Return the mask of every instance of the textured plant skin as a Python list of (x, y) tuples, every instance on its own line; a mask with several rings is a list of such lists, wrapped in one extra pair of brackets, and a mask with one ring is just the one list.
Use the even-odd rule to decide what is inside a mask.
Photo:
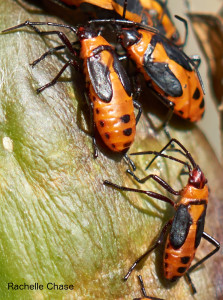
[[(1, 44), (0, 53), (1, 94), (0, 121), (0, 153), (1, 157), (0, 184), (1, 221), (0, 226), (0, 299), (132, 299), (141, 295), (136, 275), (142, 274), (148, 294), (166, 299), (222, 299), (222, 252), (218, 253), (191, 275), (198, 292), (194, 297), (183, 277), (176, 284), (169, 284), (163, 280), (162, 267), (162, 246), (148, 257), (139, 270), (134, 271), (127, 282), (123, 282), (122, 278), (136, 258), (144, 252), (155, 240), (163, 225), (175, 213), (168, 205), (147, 197), (131, 193), (120, 192), (103, 185), (104, 180), (131, 187), (138, 187), (166, 194), (166, 191), (150, 181), (143, 185), (136, 184), (125, 172), (127, 166), (120, 155), (110, 153), (100, 144), (99, 158), (94, 159), (91, 138), (87, 133), (89, 125), (89, 114), (84, 103), (82, 79), (78, 72), (68, 70), (63, 77), (65, 82), (60, 82), (37, 96), (36, 89), (51, 80), (63, 65), (63, 57), (51, 56), (32, 69), (30, 63), (55, 44), (56, 38), (42, 38), (28, 29), (0, 35)], [(213, 152), (202, 134), (195, 126), (177, 120), (170, 129), (172, 136), (179, 139), (190, 151), (208, 178), (211, 191), (205, 230), (219, 240), (222, 240), (222, 170)], [(7, 0), (0, 2), (0, 30), (13, 26), (26, 20), (64, 22), (59, 19), (42, 14), (34, 14), (27, 11), (15, 2)], [(168, 141), (162, 132), (155, 134), (144, 115), (137, 126), (137, 138), (129, 152), (145, 150), (160, 150)], [(181, 189), (184, 178), (178, 178), (182, 166), (162, 159), (158, 159), (149, 172), (158, 174), (176, 189)], [(37, 282), (44, 285), (43, 291), (8, 291), (7, 285), (10, 281), (16, 284), (33, 284)], [(138, 176), (142, 177), (149, 173), (143, 170), (151, 157), (135, 157)], [(50, 283), (74, 285), (74, 289), (69, 291), (47, 290), (46, 285)], [(204, 241), (198, 251), (196, 257), (200, 258), (212, 248)], [(156, 124), (160, 119), (151, 114), (152, 121)], [(141, 98), (147, 98), (149, 94), (144, 94)]]

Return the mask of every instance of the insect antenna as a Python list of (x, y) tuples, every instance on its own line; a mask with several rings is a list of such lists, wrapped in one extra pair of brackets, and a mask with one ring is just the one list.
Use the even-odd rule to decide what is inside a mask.
[[(133, 153), (131, 155), (151, 154), (155, 154), (155, 156), (150, 162), (146, 168), (146, 170), (147, 170), (158, 156), (163, 156), (163, 157), (165, 156), (161, 155), (163, 151), (165, 151), (173, 142), (177, 144), (182, 150), (179, 149), (179, 152), (185, 156), (190, 162), (193, 168), (196, 168), (197, 166), (197, 165), (189, 152), (178, 140), (173, 138), (165, 145), (162, 150), (158, 152), (154, 151), (147, 151), (143, 152)], [(173, 160), (175, 160), (177, 159), (171, 156), (165, 157), (169, 158)], [(190, 166), (189, 171), (191, 171), (191, 167)], [(185, 166), (185, 164), (187, 163), (183, 162)]]
[[(155, 158), (154, 159), (159, 156), (162, 157), (167, 158), (174, 161), (178, 162), (182, 164), (188, 168), (189, 172), (192, 170), (191, 166), (186, 162), (183, 161), (172, 156), (168, 155), (155, 151), (146, 151), (142, 152), (138, 152), (129, 154), (132, 155), (142, 155), (151, 154), (155, 154)], [(185, 156), (187, 155), (181, 152), (181, 154), (184, 154)], [(176, 150), (178, 150), (177, 148)]]
[(184, 42), (179, 46), (182, 48), (186, 45), (188, 37), (188, 24), (186, 20), (186, 19), (183, 18), (177, 15), (175, 15), (175, 18), (179, 20), (184, 23), (185, 29), (185, 33)]

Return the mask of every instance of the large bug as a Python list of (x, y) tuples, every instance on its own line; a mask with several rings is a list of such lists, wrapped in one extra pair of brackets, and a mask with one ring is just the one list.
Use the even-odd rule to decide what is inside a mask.
[[(131, 21), (138, 22), (143, 24), (152, 26), (156, 28), (167, 38), (176, 44), (181, 46), (181, 42), (180, 38), (179, 33), (172, 19), (167, 7), (167, 1), (153, 0), (141, 0), (131, 1), (115, 0), (112, 2), (117, 2), (117, 5), (113, 4), (113, 6), (117, 12), (125, 18)], [(137, 19), (134, 14), (131, 18), (130, 12), (139, 15)]]
[(132, 300), (146, 300), (144, 299), (151, 300), (163, 300), (163, 299), (155, 297), (149, 296), (147, 295), (144, 285), (141, 275), (138, 276), (138, 277), (140, 285), (141, 285), (141, 289), (143, 296), (142, 298), (135, 298)]
[(197, 57), (193, 59), (188, 57), (181, 49), (162, 35), (159, 31), (154, 28), (126, 20), (119, 20), (106, 19), (102, 20), (93, 20), (88, 23), (106, 23), (114, 25), (117, 35), (123, 46), (127, 51), (128, 56), (134, 61), (137, 67), (143, 75), (149, 86), (153, 89), (160, 99), (170, 110), (167, 122), (171, 117), (173, 112), (183, 118), (191, 122), (195, 122), (202, 118), (205, 109), (203, 84), (201, 80), (200, 75), (197, 69), (199, 61)]
[[(45, 58), (49, 54), (66, 47), (73, 57), (66, 63), (54, 79), (49, 83), (41, 87), (36, 91), (41, 92), (48, 87), (52, 86), (56, 83), (58, 79), (69, 65), (76, 67), (79, 66), (77, 59), (77, 53), (72, 44), (64, 33), (60, 31), (40, 31), (36, 26), (44, 25), (68, 28), (75, 33), (78, 37), (81, 45), (80, 56), (83, 61), (84, 71), (86, 78), (86, 84), (88, 89), (90, 101), (90, 108), (93, 128), (96, 127), (102, 139), (107, 147), (114, 152), (123, 152), (129, 162), (126, 152), (134, 140), (136, 123), (138, 122), (141, 112), (140, 106), (132, 97), (131, 85), (127, 75), (112, 47), (99, 33), (86, 26), (73, 27), (68, 25), (46, 22), (33, 22), (27, 21), (23, 23), (3, 31), (6, 32), (26, 26), (28, 26), (35, 30), (40, 35), (56, 34), (62, 41), (63, 45), (51, 49), (42, 55), (40, 58), (33, 62), (33, 66)], [(97, 156), (96, 142), (93, 133), (94, 156)], [(134, 106), (139, 109), (137, 117), (135, 119), (134, 110)]]
[(66, 4), (70, 7), (74, 6), (78, 6), (83, 3), (88, 3), (109, 10), (113, 10), (120, 15), (123, 16), (123, 9), (124, 11), (124, 18), (132, 21), (150, 25), (157, 28), (159, 30), (169, 39), (175, 43), (181, 45), (179, 34), (168, 10), (167, 5), (167, 1), (153, 0), (53, 0), (53, 1)]
[[(208, 191), (207, 180), (199, 166), (195, 162), (191, 155), (183, 145), (177, 139), (171, 139), (169, 143), (159, 152), (149, 151), (133, 153), (133, 155), (155, 154), (157, 156), (162, 156), (180, 163), (187, 167), (189, 172), (188, 184), (181, 191), (176, 191), (171, 187), (163, 179), (156, 175), (151, 174), (141, 180), (130, 171), (128, 171), (138, 182), (143, 183), (149, 179), (153, 179), (170, 193), (177, 196), (180, 196), (180, 200), (176, 203), (168, 197), (151, 191), (147, 191), (138, 189), (134, 189), (117, 185), (108, 181), (103, 182), (105, 185), (110, 186), (123, 191), (129, 191), (146, 194), (151, 197), (168, 203), (174, 207), (176, 211), (174, 217), (165, 224), (155, 244), (151, 247), (141, 256), (135, 261), (124, 278), (126, 280), (141, 260), (154, 250), (157, 246), (163, 242), (166, 231), (170, 227), (169, 233), (167, 237), (164, 253), (163, 262), (164, 274), (165, 278), (171, 281), (175, 281), (181, 276), (185, 275), (192, 288), (194, 294), (197, 291), (191, 281), (189, 274), (202, 263), (217, 252), (221, 245), (212, 237), (205, 232), (204, 231), (204, 227), (207, 203), (208, 203)], [(191, 265), (192, 260), (194, 259), (195, 253), (202, 237), (215, 246), (216, 248), (192, 266)], [(166, 155), (162, 153), (171, 143), (175, 143), (180, 147), (179, 151), (186, 156), (190, 163), (184, 162), (172, 156)]]

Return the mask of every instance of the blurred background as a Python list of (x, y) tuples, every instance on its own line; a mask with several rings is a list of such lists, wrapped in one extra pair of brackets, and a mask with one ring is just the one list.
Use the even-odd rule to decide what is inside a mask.
[[(191, 55), (198, 54), (201, 58), (201, 64), (199, 68), (201, 75), (202, 79), (204, 83), (206, 95), (205, 94), (206, 108), (205, 114), (202, 120), (198, 122), (198, 125), (202, 130), (205, 135), (212, 146), (220, 162), (222, 162), (221, 137), (222, 126), (220, 120), (221, 117), (219, 113), (218, 107), (219, 101), (222, 101), (222, 93), (221, 95), (221, 99), (217, 101), (213, 90), (211, 78), (210, 73), (210, 69), (204, 54), (194, 33), (192, 23), (188, 21), (189, 29), (188, 41), (185, 47), (185, 51), (189, 56)], [(193, 14), (198, 14), (219, 15), (222, 10), (223, 0), (194, 0), (192, 1), (188, 0), (182, 1), (168, 0), (168, 6), (170, 10), (173, 15), (179, 15), (188, 19), (186, 12), (189, 11)], [(221, 47), (221, 64), (218, 68), (222, 69), (221, 76), (223, 78), (223, 47)], [(184, 26), (176, 21), (177, 26), (179, 30), (182, 35), (184, 34)], [(209, 31), (206, 37), (206, 43), (210, 42), (211, 44), (213, 38)], [(223, 33), (223, 23), (221, 23), (222, 36), (219, 35), (219, 39), (222, 39)], [(220, 84), (221, 81), (221, 90), (223, 85), (223, 79), (218, 79)], [(202, 28), (202, 25), (198, 23), (198, 27)], [(213, 36), (214, 34), (215, 28), (213, 28)], [(207, 24), (206, 20), (203, 22)], [(223, 43), (223, 40), (220, 41)]]

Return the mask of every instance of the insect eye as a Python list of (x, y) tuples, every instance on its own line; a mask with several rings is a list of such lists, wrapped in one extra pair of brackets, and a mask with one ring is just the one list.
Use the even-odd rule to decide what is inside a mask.
[(205, 185), (207, 182), (207, 180), (203, 173), (198, 166), (197, 168), (193, 169), (191, 173), (190, 172), (189, 180), (189, 184), (190, 184), (196, 188), (198, 189), (202, 189)]

